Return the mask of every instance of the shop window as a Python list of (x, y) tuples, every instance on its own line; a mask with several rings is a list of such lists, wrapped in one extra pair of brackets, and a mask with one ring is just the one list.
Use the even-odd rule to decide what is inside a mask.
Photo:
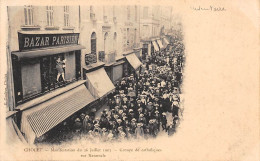
[(46, 7), (47, 15), (47, 26), (54, 26), (53, 19), (53, 6), (48, 6)]
[(69, 17), (69, 6), (64, 6), (64, 26), (66, 27), (70, 26)]
[[(56, 67), (58, 58), (60, 58), (60, 61), (63, 61), (64, 59), (64, 54), (58, 54), (56, 55), (46, 57), (42, 57), (40, 60), (41, 68), (41, 76), (42, 92), (46, 92), (47, 91), (52, 90), (58, 87), (58, 81), (61, 81), (62, 77), (61, 75), (57, 82), (57, 78), (58, 72)], [(63, 69), (65, 71), (64, 74), (66, 71), (66, 67), (65, 70)]]
[(27, 5), (29, 6), (25, 6), (24, 9), (25, 24), (25, 26), (32, 26), (33, 24), (33, 9), (32, 5)]
[(18, 61), (17, 56), (12, 55), (12, 61), (14, 82), (15, 100), (16, 104), (20, 104), (39, 96), (47, 92), (55, 89), (59, 87), (60, 83), (57, 82), (63, 82), (62, 79), (63, 77), (61, 73), (60, 77), (58, 74), (57, 63), (58, 58), (61, 61), (65, 60), (65, 62), (62, 66), (64, 74), (65, 82), (63, 83), (67, 84), (75, 81), (81, 79), (81, 63), (80, 61), (81, 55), (80, 51), (71, 51), (73, 52), (64, 53), (33, 59)]
[(32, 59), (30, 60), (26, 60), (21, 62), (21, 74), (22, 88), (23, 94), (22, 98), (23, 100), (27, 100), (31, 98), (32, 97), (36, 96), (41, 93), (41, 86), (40, 67), (40, 63), (38, 59)]
[(143, 18), (148, 18), (148, 7), (144, 7), (143, 10)]
[(65, 77), (66, 81), (70, 82), (74, 81), (76, 77), (76, 73), (75, 70), (76, 72), (75, 57), (75, 53), (74, 51), (72, 52), (65, 53), (66, 65)]

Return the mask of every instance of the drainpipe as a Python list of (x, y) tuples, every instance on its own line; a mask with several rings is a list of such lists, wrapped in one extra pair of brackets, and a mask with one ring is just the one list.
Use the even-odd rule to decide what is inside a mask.
[(7, 15), (8, 31), (8, 40), (6, 44), (6, 52), (7, 60), (6, 58), (7, 64), (7, 69), (6, 78), (5, 78), (7, 82), (7, 89), (8, 91), (6, 99), (7, 99), (7, 106), (9, 106), (9, 110), (12, 111), (14, 110), (15, 106), (14, 88), (13, 83), (14, 85), (13, 79), (12, 62), (10, 48), (10, 42), (9, 44), (11, 37), (11, 29), (9, 19), (10, 18), (9, 13), (9, 8), (7, 5)]

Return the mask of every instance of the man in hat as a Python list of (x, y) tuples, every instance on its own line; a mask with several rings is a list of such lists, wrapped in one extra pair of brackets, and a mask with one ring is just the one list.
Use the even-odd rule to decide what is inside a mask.
[(91, 122), (89, 118), (89, 115), (86, 115), (83, 121), (83, 131), (84, 133), (88, 133), (89, 128), (88, 130), (87, 128), (89, 122), (90, 123)]
[(174, 101), (173, 100), (172, 107), (172, 115), (173, 117), (178, 116), (179, 111), (178, 102)]
[(175, 132), (175, 128), (173, 124), (174, 123), (170, 123), (166, 130), (167, 133), (168, 131), (168, 136), (172, 136)]
[(149, 131), (149, 135), (153, 137), (155, 137), (156, 136), (155, 131), (156, 131), (155, 128), (153, 119), (150, 119), (149, 122), (148, 127)]
[(107, 140), (108, 133), (106, 128), (102, 128), (101, 131), (101, 135), (100, 133), (101, 137), (101, 141), (106, 142), (104, 141), (108, 141)]
[(74, 130), (76, 133), (80, 133), (82, 128), (82, 124), (80, 120), (80, 118), (76, 118), (75, 121), (74, 126)]
[(146, 118), (143, 116), (145, 115), (141, 113), (139, 116), (138, 122), (144, 124), (142, 125), (146, 125)]
[(166, 130), (167, 120), (165, 111), (164, 113), (163, 111), (161, 120), (162, 124), (162, 130)]
[(134, 117), (131, 121), (130, 126), (131, 130), (131, 134), (134, 134), (135, 132), (136, 126), (137, 128), (136, 119)]
[(81, 113), (79, 119), (80, 117), (80, 120), (82, 123), (85, 117), (85, 114), (83, 113)]
[(148, 112), (152, 112), (153, 108), (153, 103), (151, 102), (149, 102), (146, 109), (147, 109)]
[(144, 131), (142, 127), (142, 123), (138, 123), (136, 128), (135, 131), (135, 135), (137, 139), (143, 139), (144, 137)]

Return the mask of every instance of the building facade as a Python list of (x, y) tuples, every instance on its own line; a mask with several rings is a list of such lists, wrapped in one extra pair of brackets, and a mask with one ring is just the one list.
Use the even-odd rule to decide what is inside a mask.
[(162, 50), (167, 46), (168, 42), (164, 42), (165, 34), (170, 31), (171, 27), (172, 15), (172, 7), (166, 6), (142, 6), (140, 12), (140, 32), (142, 33), (140, 36), (143, 48), (142, 52), (143, 56), (147, 55), (151, 56), (152, 53), (157, 52), (160, 50)]
[(9, 94), (12, 99), (8, 100), (9, 104), (9, 113), (6, 119), (14, 119), (27, 142), (33, 143), (36, 137), (40, 137), (68, 117), (80, 109), (85, 107), (94, 100), (94, 99), (84, 84), (86, 80), (82, 80), (81, 65), (81, 50), (86, 48), (80, 44), (79, 12), (79, 6), (10, 6), (8, 9), (8, 17), (9, 37), (7, 46), (8, 70), (8, 75), (10, 82)]
[(17, 126), (16, 133), (20, 132), (20, 138), (24, 137), (27, 142), (32, 143), (51, 129), (76, 112), (84, 108), (98, 107), (97, 102), (103, 102), (108, 95), (113, 92), (115, 88), (114, 84), (124, 76), (128, 76), (131, 74), (138, 74), (138, 70), (142, 64), (140, 60), (145, 60), (146, 56), (164, 49), (168, 45), (164, 43), (164, 36), (171, 28), (172, 21), (171, 16), (172, 10), (170, 7), (130, 5), (128, 6), (33, 6), (12, 6), (8, 7), (8, 35), (7, 50), (8, 72), (7, 76), (8, 84), (8, 92), (7, 119), (11, 119), (10, 124)]

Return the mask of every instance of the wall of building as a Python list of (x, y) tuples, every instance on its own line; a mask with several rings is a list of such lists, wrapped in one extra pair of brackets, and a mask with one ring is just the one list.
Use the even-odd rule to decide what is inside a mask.
[[(67, 12), (69, 16), (68, 20), (69, 20), (68, 26), (65, 26), (64, 19), (64, 6), (53, 6), (53, 26), (48, 28), (47, 21), (47, 6), (8, 6), (7, 10), (8, 18), (8, 40), (7, 44), (8, 74), (8, 83), (12, 85), (8, 87), (8, 94), (10, 110), (13, 110), (14, 106), (15, 99), (14, 95), (13, 78), (13, 72), (11, 58), (11, 53), (19, 50), (18, 32), (27, 33), (43, 34), (54, 33), (79, 33), (79, 6), (70, 6), (68, 12)], [(30, 12), (27, 11), (30, 10)], [(27, 19), (27, 24), (26, 22)], [(30, 24), (29, 22), (30, 19)]]

